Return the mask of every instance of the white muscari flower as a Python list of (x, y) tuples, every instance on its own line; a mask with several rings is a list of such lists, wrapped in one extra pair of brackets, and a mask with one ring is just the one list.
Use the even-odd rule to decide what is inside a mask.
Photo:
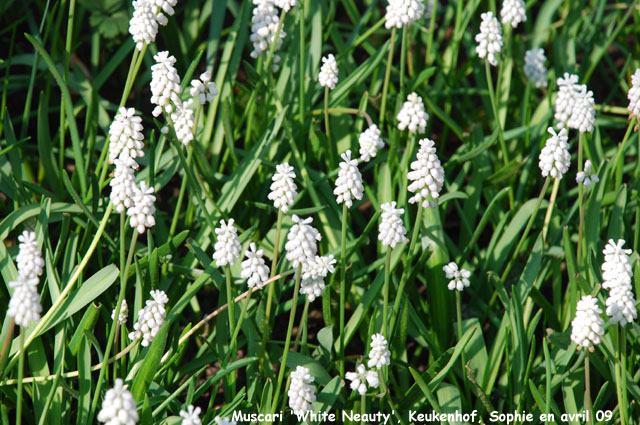
[(245, 251), (246, 260), (244, 260), (241, 264), (242, 269), (241, 274), (242, 279), (247, 279), (247, 285), (251, 288), (257, 287), (259, 289), (264, 288), (265, 283), (269, 278), (269, 268), (265, 265), (265, 261), (263, 257), (263, 250), (261, 249), (257, 250), (255, 242), (250, 242), (250, 250)]
[(332, 254), (327, 256), (316, 256), (302, 262), (302, 271), (300, 289), (300, 294), (307, 295), (308, 300), (312, 302), (323, 293), (325, 286), (324, 279), (331, 273), (335, 272), (334, 264), (337, 263)]
[(411, 133), (415, 133), (417, 132), (422, 133), (425, 131), (429, 115), (425, 112), (425, 108), (421, 97), (414, 92), (411, 92), (408, 96), (397, 116), (399, 130), (403, 131), (408, 128)]
[(611, 317), (610, 322), (613, 324), (620, 323), (623, 327), (628, 323), (635, 321), (637, 317), (637, 310), (635, 306), (635, 297), (631, 286), (633, 275), (631, 262), (629, 256), (633, 250), (623, 248), (625, 241), (620, 239), (616, 242), (609, 240), (603, 251), (605, 261), (602, 266), (604, 280), (602, 287), (609, 290), (609, 296), (606, 301), (606, 314)]
[(543, 177), (549, 176), (559, 179), (568, 171), (571, 158), (569, 152), (567, 130), (563, 127), (557, 134), (551, 126), (547, 129), (551, 136), (547, 141), (539, 156), (539, 166)]
[(306, 260), (314, 257), (317, 252), (317, 244), (322, 238), (318, 230), (310, 225), (313, 221), (313, 217), (309, 217), (303, 220), (294, 214), (292, 218), (294, 225), (290, 228), (285, 246), (287, 260), (292, 263), (293, 267), (295, 268)]
[(604, 322), (600, 315), (602, 311), (597, 304), (597, 299), (589, 295), (585, 295), (577, 304), (576, 315), (572, 322), (571, 340), (577, 344), (577, 349), (585, 348), (592, 352), (594, 351), (593, 345), (600, 344), (602, 335), (604, 334)]
[(581, 133), (593, 131), (595, 122), (595, 105), (592, 91), (586, 91), (586, 86), (582, 85), (574, 104), (569, 120), (567, 122), (567, 127), (579, 130)]
[(583, 183), (585, 187), (589, 187), (592, 184), (599, 182), (598, 176), (593, 172), (592, 167), (592, 163), (590, 160), (586, 160), (584, 164), (584, 170), (577, 173), (576, 180), (577, 183)]
[(382, 213), (381, 216), (382, 220), (379, 227), (379, 233), (378, 238), (382, 243), (383, 246), (387, 246), (393, 249), (399, 243), (403, 243), (409, 241), (406, 237), (406, 230), (400, 217), (404, 213), (404, 209), (396, 209), (396, 201), (388, 203), (381, 204)]
[(241, 246), (237, 234), (237, 230), (234, 225), (234, 219), (230, 218), (227, 223), (224, 219), (220, 221), (220, 227), (215, 229), (216, 237), (217, 240), (214, 246), (214, 251), (213, 258), (216, 262), (217, 267), (234, 264), (241, 257)]
[(111, 189), (110, 198), (114, 205), (115, 210), (120, 213), (134, 206), (134, 199), (137, 189), (134, 173), (134, 169), (130, 166), (130, 162), (126, 159), (117, 158), (114, 162), (116, 167), (115, 166), (114, 176), (110, 182)]
[(382, 334), (377, 333), (372, 335), (372, 339), (370, 344), (371, 348), (369, 355), (369, 360), (367, 364), (368, 368), (375, 368), (379, 369), (390, 364), (390, 357), (391, 353), (388, 349), (388, 343)]
[(237, 425), (237, 422), (229, 419), (228, 417), (218, 417), (218, 416), (214, 418), (214, 423), (215, 421), (216, 425)]
[(149, 0), (134, 0), (132, 3), (134, 10), (132, 17), (129, 22), (129, 31), (136, 45), (136, 50), (142, 50), (144, 46), (154, 42), (158, 31), (158, 22), (156, 18), (155, 9), (153, 3)]
[(438, 205), (433, 201), (429, 201), (429, 197), (433, 200), (438, 199), (444, 182), (444, 170), (436, 154), (435, 143), (430, 139), (426, 138), (419, 141), (420, 146), (416, 160), (412, 162), (410, 166), (412, 171), (408, 172), (408, 179), (413, 182), (408, 186), (408, 190), (415, 195), (408, 199), (410, 203), (420, 202), (424, 208), (434, 208)]
[(144, 139), (142, 121), (141, 117), (135, 115), (135, 109), (121, 107), (110, 126), (109, 133), (109, 163), (113, 164), (115, 160), (119, 157), (123, 159), (130, 158), (135, 161), (139, 157), (145, 156), (143, 150), (144, 145), (143, 141)]
[(312, 411), (312, 404), (316, 399), (314, 386), (312, 384), (314, 377), (310, 375), (310, 372), (308, 368), (301, 366), (297, 366), (296, 370), (291, 372), (291, 381), (288, 393), (289, 401), (289, 406), (295, 415), (301, 415), (308, 411)]
[(338, 82), (338, 70), (337, 63), (333, 54), (329, 54), (328, 56), (322, 58), (322, 65), (318, 76), (319, 84), (324, 87), (327, 87), (331, 90), (335, 89)]
[(526, 77), (536, 88), (547, 87), (547, 69), (544, 63), (547, 59), (542, 48), (533, 48), (525, 52), (525, 56), (524, 73)]
[(297, 6), (297, 0), (273, 0), (275, 1), (275, 5), (280, 8), (287, 12), (293, 7)]
[(384, 147), (384, 142), (380, 136), (381, 132), (375, 124), (373, 124), (359, 135), (359, 151), (361, 160), (367, 162), (376, 157), (377, 151)]
[(131, 393), (125, 387), (122, 379), (119, 378), (115, 380), (115, 386), (107, 391), (100, 410), (97, 416), (97, 420), (108, 425), (134, 425), (138, 420), (138, 416), (136, 408), (136, 402)]
[(154, 5), (154, 11), (156, 15), (156, 19), (160, 25), (167, 26), (168, 21), (167, 17), (161, 12), (163, 12), (170, 16), (174, 15), (175, 12), (173, 8), (177, 5), (177, 0), (148, 0)]
[(191, 81), (191, 86), (190, 92), (191, 96), (196, 97), (200, 104), (204, 104), (208, 102), (213, 102), (213, 97), (217, 95), (218, 93), (217, 87), (213, 81), (211, 81), (211, 73), (208, 71), (206, 71), (200, 75), (199, 79), (195, 79)]
[(176, 133), (176, 138), (186, 146), (194, 139), (194, 128), (195, 124), (194, 117), (194, 112), (191, 108), (194, 99), (189, 99), (183, 103), (179, 101), (175, 103), (175, 110), (171, 113), (171, 117)]
[(388, 30), (394, 27), (401, 28), (412, 23), (425, 16), (425, 7), (423, 1), (417, 0), (388, 0), (388, 5), (386, 9), (385, 22), (385, 26)]
[[(120, 324), (126, 324), (128, 315), (128, 305), (125, 299), (124, 300), (123, 298), (122, 303), (118, 317), (117, 323)], [(115, 320), (116, 307), (112, 311), (111, 320)]]
[(479, 44), (476, 48), (476, 52), (480, 58), (484, 59), (486, 58), (491, 65), (496, 66), (498, 61), (498, 56), (501, 50), (503, 44), (501, 28), (498, 20), (494, 17), (493, 13), (489, 11), (481, 14), (482, 21), (480, 25), (480, 32), (475, 37), (475, 41)]
[(180, 78), (174, 65), (176, 61), (175, 56), (170, 56), (168, 51), (163, 51), (154, 56), (155, 63), (151, 68), (152, 72), (151, 85), (151, 103), (157, 105), (152, 112), (153, 116), (157, 117), (162, 114), (163, 110), (169, 114), (173, 112), (173, 104), (177, 104), (181, 102), (177, 94), (181, 93)]
[(361, 173), (359, 172), (356, 159), (351, 160), (351, 151), (348, 150), (340, 156), (344, 160), (338, 164), (340, 168), (336, 182), (336, 186), (333, 192), (337, 199), (336, 201), (338, 204), (345, 203), (348, 208), (352, 207), (353, 199), (361, 200), (364, 192)]
[(554, 119), (558, 121), (560, 127), (563, 127), (569, 119), (572, 113), (578, 93), (581, 91), (581, 85), (578, 84), (579, 78), (576, 74), (570, 74), (565, 72), (563, 76), (557, 79), (558, 92), (554, 104)]
[[(279, 22), (279, 13), (274, 4), (274, 0), (253, 0), (254, 7), (252, 13), (252, 20), (250, 40), (253, 45), (253, 49), (250, 53), (251, 58), (257, 58), (261, 55), (267, 55), (275, 39)], [(274, 53), (273, 58), (272, 70), (276, 73), (279, 68), (280, 57)], [(282, 28), (276, 45), (276, 51), (280, 48), (283, 40), (286, 34)]]
[(628, 109), (630, 117), (635, 117), (640, 120), (640, 68), (634, 72), (631, 78), (632, 83), (628, 93), (629, 104), (627, 109)]
[(199, 407), (194, 407), (193, 405), (189, 405), (186, 410), (180, 410), (179, 414), (182, 419), (181, 425), (203, 425), (200, 418), (201, 408)]
[(35, 275), (30, 277), (19, 272), (16, 281), (9, 282), (9, 287), (14, 289), (10, 299), (7, 311), (7, 316), (12, 317), (18, 326), (28, 327), (33, 322), (39, 321), (42, 308), (40, 301), (40, 297), (36, 289), (38, 283), (38, 279)]
[(465, 287), (469, 287), (470, 283), (469, 278), (471, 274), (468, 270), (464, 269), (459, 269), (458, 265), (454, 262), (451, 262), (443, 267), (447, 279), (451, 279), (448, 285), (448, 290), (454, 290), (463, 291)]
[(16, 259), (18, 272), (26, 277), (31, 278), (40, 276), (43, 273), (44, 263), (41, 252), (39, 250), (35, 232), (26, 230), (18, 237), (19, 245), (19, 252)]
[(137, 322), (134, 325), (134, 331), (129, 333), (129, 339), (134, 340), (141, 339), (141, 345), (146, 347), (150, 344), (165, 322), (166, 312), (165, 304), (169, 301), (165, 292), (158, 290), (152, 290), (151, 293), (152, 300), (147, 300), (144, 308), (139, 310)]
[(513, 28), (516, 28), (518, 24), (527, 20), (525, 3), (524, 0), (504, 0), (501, 11), (501, 22), (506, 25), (510, 23)]
[(286, 214), (291, 206), (294, 204), (295, 199), (297, 196), (297, 189), (294, 180), (295, 176), (294, 168), (287, 163), (276, 165), (276, 172), (272, 178), (272, 183), (270, 187), (270, 192), (268, 195), (268, 199), (274, 202), (274, 206)]
[(127, 209), (127, 214), (130, 218), (130, 226), (135, 229), (139, 234), (143, 234), (147, 228), (152, 228), (155, 224), (155, 217), (154, 219), (155, 208), (154, 203), (156, 199), (153, 194), (154, 192), (153, 188), (147, 186), (146, 182), (142, 181), (139, 187), (136, 186), (133, 198), (133, 205)]
[(356, 369), (356, 372), (347, 372), (344, 377), (351, 382), (350, 387), (352, 390), (357, 391), (361, 395), (366, 394), (367, 390), (367, 386), (374, 388), (379, 388), (379, 382), (378, 373), (373, 370), (366, 370), (365, 364), (359, 364)]

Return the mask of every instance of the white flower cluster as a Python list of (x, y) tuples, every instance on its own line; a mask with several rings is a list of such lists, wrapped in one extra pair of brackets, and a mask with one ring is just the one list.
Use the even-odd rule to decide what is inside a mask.
[(150, 292), (152, 299), (146, 301), (145, 307), (138, 312), (138, 320), (134, 325), (134, 331), (129, 333), (129, 339), (133, 340), (137, 340), (142, 338), (141, 345), (146, 347), (150, 344), (165, 322), (166, 312), (165, 304), (168, 303), (168, 298), (164, 291), (157, 290), (153, 290)]
[(301, 366), (297, 366), (296, 370), (291, 372), (291, 381), (288, 393), (289, 401), (289, 406), (295, 415), (301, 415), (308, 411), (312, 410), (312, 404), (316, 399), (314, 386), (312, 384), (314, 377), (310, 375), (310, 372), (308, 368)]
[(294, 214), (292, 218), (294, 225), (290, 228), (285, 246), (287, 260), (292, 264), (294, 268), (303, 263), (308, 259), (314, 258), (317, 252), (317, 242), (322, 239), (321, 235), (318, 230), (311, 226), (313, 219), (311, 216), (303, 220)]
[(384, 147), (384, 143), (381, 137), (381, 132), (375, 124), (373, 124), (359, 135), (359, 149), (360, 159), (365, 162), (367, 162), (376, 157), (377, 151)]
[(316, 256), (312, 258), (309, 258), (302, 262), (302, 271), (300, 289), (300, 294), (307, 295), (308, 300), (312, 302), (323, 293), (325, 286), (324, 279), (331, 273), (335, 272), (334, 264), (337, 263), (332, 254), (327, 256)]
[(417, 132), (422, 133), (425, 131), (429, 115), (425, 112), (425, 108), (421, 97), (414, 92), (411, 92), (408, 96), (397, 116), (399, 130), (403, 131), (408, 128), (411, 133), (415, 133)]
[(447, 279), (451, 279), (448, 285), (448, 290), (454, 290), (463, 291), (465, 287), (469, 287), (470, 283), (469, 278), (471, 274), (468, 270), (464, 269), (459, 269), (458, 265), (454, 262), (450, 262), (450, 263), (444, 266), (443, 267)]
[(118, 378), (115, 382), (115, 386), (107, 391), (100, 410), (97, 416), (97, 420), (108, 425), (134, 425), (138, 420), (138, 414), (136, 408), (136, 402), (131, 393), (125, 387), (122, 379)]
[(551, 136), (547, 141), (539, 156), (539, 166), (543, 177), (549, 176), (559, 179), (568, 171), (571, 158), (569, 152), (567, 130), (563, 127), (557, 134), (551, 126), (547, 129)]
[(609, 296), (606, 301), (606, 312), (612, 324), (620, 323), (622, 326), (634, 321), (637, 317), (637, 310), (635, 306), (635, 298), (631, 284), (633, 275), (631, 262), (629, 256), (633, 250), (623, 248), (625, 241), (620, 239), (615, 243), (611, 238), (605, 247), (603, 251), (605, 261), (602, 266), (603, 276), (603, 282), (602, 287), (609, 290)]
[(423, 1), (417, 0), (389, 0), (389, 3), (386, 9), (385, 22), (385, 26), (388, 30), (394, 27), (401, 28), (406, 25), (408, 25), (422, 18), (425, 14), (425, 7)]
[(359, 364), (357, 367), (355, 372), (347, 372), (344, 377), (351, 382), (350, 387), (352, 390), (357, 391), (361, 395), (366, 394), (368, 386), (374, 388), (378, 388), (380, 383), (379, 382), (378, 373), (374, 370), (367, 370), (364, 364)]
[(117, 158), (114, 162), (116, 166), (112, 180), (110, 182), (111, 189), (110, 198), (114, 205), (117, 212), (122, 212), (133, 206), (133, 200), (136, 189), (136, 183), (134, 174), (135, 170), (127, 160)]
[(526, 13), (526, 9), (524, 0), (504, 0), (501, 11), (501, 21), (503, 25), (511, 24), (513, 28), (516, 28), (518, 24), (527, 20)]
[(585, 160), (584, 167), (583, 171), (578, 172), (576, 176), (576, 183), (583, 183), (585, 187), (589, 187), (592, 184), (599, 182), (599, 177), (593, 172), (592, 167), (592, 162), (589, 160)]
[(476, 52), (481, 59), (486, 58), (491, 65), (496, 66), (498, 61), (498, 56), (503, 45), (502, 34), (500, 24), (491, 11), (480, 14), (482, 21), (480, 25), (480, 32), (475, 37), (475, 41), (479, 44), (476, 48)]
[(175, 13), (173, 7), (177, 4), (177, 0), (134, 0), (132, 4), (134, 11), (133, 15), (129, 22), (129, 32), (132, 36), (138, 50), (142, 50), (144, 46), (154, 42), (158, 31), (158, 24), (164, 26), (169, 22), (164, 13), (171, 16)]
[(214, 248), (213, 260), (215, 260), (217, 268), (227, 265), (232, 265), (241, 257), (241, 246), (237, 234), (237, 230), (234, 226), (234, 219), (230, 218), (227, 223), (224, 219), (220, 221), (220, 227), (215, 229), (216, 237), (216, 241)]
[(379, 369), (390, 364), (390, 357), (391, 353), (388, 349), (388, 343), (382, 334), (377, 333), (372, 335), (372, 339), (370, 344), (371, 348), (369, 355), (369, 360), (367, 364), (369, 368), (375, 368)]
[(9, 282), (9, 287), (13, 289), (7, 312), (7, 316), (12, 317), (18, 326), (28, 327), (33, 322), (37, 322), (40, 318), (42, 307), (40, 301), (40, 296), (37, 291), (37, 286), (39, 282), (39, 276), (43, 273), (44, 261), (39, 250), (35, 232), (26, 230), (18, 237), (19, 245), (19, 252), (16, 259), (18, 271), (17, 280)]
[[(126, 324), (128, 315), (128, 305), (125, 299), (124, 300), (123, 298), (122, 303), (118, 317), (117, 323), (120, 324)], [(115, 320), (116, 307), (112, 311), (111, 320)]]
[(409, 242), (406, 236), (407, 232), (400, 216), (405, 213), (403, 208), (396, 208), (396, 204), (395, 201), (380, 205), (382, 212), (382, 220), (378, 229), (378, 240), (381, 241), (383, 246), (387, 246), (393, 249), (398, 243)]
[(420, 147), (417, 155), (417, 159), (410, 164), (411, 170), (408, 174), (408, 179), (413, 182), (408, 186), (408, 190), (416, 194), (409, 199), (410, 203), (422, 202), (423, 208), (435, 208), (437, 205), (434, 200), (438, 199), (444, 182), (444, 170), (436, 154), (435, 144), (433, 140), (426, 138), (419, 141)]
[(175, 105), (175, 111), (171, 113), (171, 118), (176, 134), (177, 139), (181, 141), (186, 147), (194, 138), (194, 128), (195, 124), (194, 117), (194, 111), (190, 108), (193, 104), (193, 99), (189, 99), (184, 102), (180, 102)]
[(154, 195), (153, 188), (147, 186), (146, 182), (142, 181), (137, 189), (134, 193), (133, 198), (133, 206), (127, 209), (127, 214), (130, 218), (130, 226), (135, 229), (139, 234), (143, 234), (147, 228), (152, 228), (155, 224), (155, 220), (154, 216), (155, 212), (155, 208), (154, 203), (156, 199)]
[(188, 405), (187, 410), (180, 410), (179, 414), (182, 419), (181, 425), (202, 425), (202, 422), (200, 418), (201, 408), (192, 405)]
[(322, 58), (322, 65), (318, 76), (319, 84), (324, 87), (327, 87), (331, 90), (335, 89), (338, 82), (338, 70), (337, 63), (333, 54), (329, 54), (328, 56)]
[(114, 119), (109, 130), (109, 163), (113, 164), (116, 159), (119, 158), (129, 163), (131, 167), (137, 168), (136, 158), (144, 156), (143, 148), (144, 146), (143, 140), (144, 140), (142, 121), (141, 117), (135, 115), (135, 108), (129, 108), (121, 107)]
[(180, 83), (180, 77), (175, 67), (176, 58), (167, 51), (162, 51), (154, 56), (155, 64), (151, 66), (152, 73), (150, 86), (152, 95), (151, 98), (151, 103), (157, 106), (151, 111), (154, 117), (161, 115), (163, 111), (169, 114), (173, 112), (173, 104), (177, 104), (181, 103), (179, 96), (182, 90)]
[(269, 269), (266, 265), (263, 256), (263, 250), (261, 249), (257, 250), (255, 242), (250, 242), (250, 250), (245, 251), (246, 260), (244, 260), (241, 264), (242, 269), (241, 274), (242, 279), (247, 279), (247, 285), (251, 288), (257, 287), (259, 289), (264, 288), (265, 283), (269, 278)]
[(274, 206), (279, 209), (284, 213), (288, 212), (290, 206), (292, 206), (297, 196), (297, 189), (294, 180), (295, 176), (294, 168), (287, 163), (276, 165), (276, 172), (272, 178), (272, 183), (270, 187), (270, 192), (268, 195), (268, 199), (274, 202)]
[(199, 79), (194, 79), (190, 82), (191, 86), (190, 92), (191, 96), (198, 99), (199, 103), (203, 105), (208, 102), (213, 102), (213, 97), (217, 95), (218, 93), (217, 87), (213, 81), (211, 81), (211, 74), (209, 71), (205, 71), (200, 75)]
[(627, 96), (629, 100), (628, 110), (630, 117), (635, 117), (640, 120), (640, 69), (639, 67), (631, 77), (632, 84)]
[(604, 333), (604, 322), (600, 315), (602, 311), (597, 304), (597, 299), (589, 295), (585, 295), (577, 304), (576, 315), (572, 322), (571, 340), (577, 344), (577, 349), (585, 348), (592, 352), (594, 350), (593, 346), (601, 343), (601, 337)]
[[(267, 55), (275, 39), (279, 22), (279, 13), (275, 6), (274, 0), (253, 0), (254, 7), (253, 11), (250, 40), (253, 44), (253, 49), (250, 53), (251, 58), (257, 58), (261, 55)], [(275, 73), (279, 68), (280, 57), (274, 53), (272, 61), (273, 61), (272, 69)], [(283, 40), (286, 35), (282, 27), (276, 45), (276, 50), (280, 48)]]
[(536, 88), (547, 87), (547, 69), (544, 63), (547, 59), (542, 48), (533, 48), (525, 52), (525, 56), (524, 73), (526, 77)]
[(565, 126), (578, 130), (582, 133), (587, 132), (592, 132), (595, 124), (595, 106), (592, 92), (587, 90), (587, 86), (578, 84), (579, 78), (574, 74), (564, 73), (563, 77), (557, 79), (558, 93), (554, 105), (555, 112), (554, 117), (558, 122), (560, 128)]
[(336, 202), (339, 204), (344, 203), (349, 209), (353, 203), (353, 199), (361, 200), (364, 192), (364, 187), (362, 181), (362, 176), (358, 168), (356, 159), (351, 160), (351, 151), (348, 150), (340, 156), (343, 160), (339, 165), (340, 168), (336, 182), (336, 186), (333, 192), (337, 198)]
[(214, 423), (215, 421), (216, 425), (237, 425), (237, 422), (232, 420), (227, 417), (218, 417), (218, 416), (214, 418)]
[(293, 7), (297, 6), (297, 0), (275, 0), (275, 5), (280, 8), (287, 12)]

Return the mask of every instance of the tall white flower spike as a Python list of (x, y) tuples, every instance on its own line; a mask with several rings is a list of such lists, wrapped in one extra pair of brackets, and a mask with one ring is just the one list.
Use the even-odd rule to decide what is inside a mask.
[(569, 152), (567, 130), (563, 127), (557, 134), (551, 126), (547, 129), (551, 136), (547, 141), (539, 156), (539, 166), (543, 177), (551, 176), (558, 179), (562, 179), (563, 175), (568, 171), (571, 158)]
[(540, 48), (533, 48), (525, 52), (525, 56), (524, 73), (526, 77), (536, 88), (547, 87), (548, 84), (547, 79), (547, 69), (544, 63), (545, 63), (547, 59), (544, 53), (544, 50)]
[(377, 152), (384, 147), (384, 143), (381, 137), (380, 138), (381, 132), (374, 123), (359, 135), (359, 148), (360, 159), (366, 163), (376, 156)]
[(476, 48), (476, 52), (480, 58), (484, 59), (486, 58), (491, 65), (496, 66), (498, 61), (498, 56), (501, 50), (503, 44), (502, 35), (500, 24), (491, 11), (480, 14), (482, 21), (480, 25), (480, 32), (475, 37), (475, 41), (479, 44)]
[(351, 151), (348, 150), (341, 155), (342, 160), (339, 165), (340, 168), (336, 182), (336, 186), (333, 193), (337, 198), (336, 200), (338, 204), (344, 203), (349, 209), (353, 203), (353, 199), (361, 200), (364, 192), (364, 187), (362, 181), (362, 176), (358, 168), (356, 159), (351, 159)]
[(308, 411), (312, 410), (312, 403), (316, 400), (315, 389), (312, 384), (314, 377), (310, 375), (310, 372), (308, 368), (301, 366), (297, 366), (296, 370), (291, 372), (291, 382), (288, 393), (289, 401), (289, 406), (295, 415), (301, 415)]
[(439, 198), (442, 187), (444, 183), (444, 170), (437, 156), (434, 141), (430, 139), (426, 138), (419, 141), (420, 146), (416, 160), (412, 162), (410, 166), (411, 170), (408, 174), (408, 179), (412, 182), (408, 187), (408, 191), (415, 194), (409, 200), (410, 203), (414, 203), (421, 202), (422, 207), (427, 208), (431, 207), (434, 208), (437, 206), (435, 200)]
[(348, 372), (345, 374), (345, 378), (350, 381), (351, 381), (350, 388), (355, 391), (362, 395), (366, 394), (368, 386), (374, 388), (379, 388), (379, 382), (378, 373), (373, 370), (366, 370), (365, 364), (359, 364), (357, 367), (355, 372)]
[(217, 240), (214, 246), (214, 251), (213, 258), (216, 262), (217, 267), (234, 264), (241, 257), (241, 246), (237, 234), (237, 230), (234, 225), (234, 219), (230, 218), (226, 223), (224, 219), (220, 221), (220, 226), (215, 229)]
[(408, 96), (397, 116), (399, 130), (403, 131), (408, 128), (411, 133), (422, 133), (425, 131), (429, 115), (425, 112), (425, 108), (421, 97), (414, 92), (411, 92)]
[(602, 311), (597, 304), (597, 300), (590, 295), (586, 295), (577, 303), (576, 315), (572, 322), (571, 341), (576, 343), (578, 349), (585, 348), (591, 352), (594, 352), (594, 346), (601, 343), (601, 337), (604, 333), (604, 322), (600, 315)]
[(399, 243), (403, 243), (409, 241), (406, 237), (406, 230), (402, 221), (401, 216), (404, 212), (404, 209), (396, 209), (396, 201), (387, 203), (381, 205), (382, 213), (381, 215), (382, 219), (379, 229), (378, 241), (379, 239), (381, 241), (383, 246), (389, 247), (392, 249)]
[(285, 246), (287, 260), (296, 268), (300, 264), (314, 257), (317, 252), (317, 243), (322, 238), (318, 230), (311, 226), (313, 219), (311, 216), (303, 220), (294, 214), (292, 218), (294, 225), (290, 228)]
[(322, 58), (322, 65), (318, 76), (319, 84), (324, 87), (327, 87), (331, 90), (335, 89), (338, 82), (338, 70), (337, 63), (333, 54), (329, 54), (328, 56)]
[(297, 189), (294, 180), (295, 176), (294, 168), (287, 163), (276, 165), (276, 172), (272, 178), (272, 182), (268, 199), (274, 202), (274, 206), (286, 214), (291, 206), (294, 204), (295, 199), (297, 196)]
[(102, 407), (97, 416), (97, 420), (108, 425), (135, 425), (138, 420), (138, 416), (136, 408), (136, 403), (130, 391), (125, 388), (123, 380), (119, 378), (115, 380), (115, 386), (108, 390), (102, 403)]

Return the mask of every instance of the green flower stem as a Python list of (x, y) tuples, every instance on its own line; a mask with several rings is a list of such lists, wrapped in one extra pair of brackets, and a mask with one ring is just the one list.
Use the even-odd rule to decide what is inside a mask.
[(391, 33), (391, 39), (389, 47), (389, 54), (387, 59), (387, 63), (386, 67), (381, 100), (380, 116), (379, 121), (379, 126), (382, 130), (384, 124), (384, 120), (386, 109), (387, 98), (389, 82), (392, 64), (395, 45), (395, 40), (397, 32), (397, 28), (394, 26)]
[[(70, 0), (67, 24), (67, 32), (66, 36), (63, 80), (65, 84), (67, 84), (71, 50), (75, 12), (75, 0)], [(59, 128), (60, 135), (59, 136), (59, 169), (61, 173), (64, 169), (64, 156), (65, 134), (65, 110), (64, 97), (61, 95), (60, 104), (60, 123), (64, 123)], [(82, 195), (84, 196), (86, 188), (83, 187)]]
[(343, 203), (342, 220), (341, 247), (341, 267), (340, 294), (339, 293), (340, 301), (339, 322), (340, 326), (339, 330), (340, 334), (340, 353), (339, 365), (340, 375), (344, 378), (345, 369), (344, 368), (344, 359), (345, 343), (344, 339), (345, 319), (346, 289), (346, 269), (347, 265), (346, 256), (346, 236), (348, 209), (346, 203)]
[(492, 78), (489, 61), (485, 60), (485, 70), (488, 88), (492, 110), (494, 117), (495, 124), (498, 129), (498, 136), (503, 159), (505, 165), (509, 163), (508, 153), (504, 138), (502, 126), (500, 120), (497, 106), (496, 93), (495, 94)]
[(235, 353), (235, 348), (237, 343), (237, 339), (245, 316), (248, 309), (248, 307), (252, 294), (256, 288), (251, 288), (248, 290), (248, 294), (244, 303), (237, 323), (234, 329), (230, 345), (230, 353)]
[(547, 239), (546, 238), (553, 210), (557, 196), (560, 180), (556, 178), (553, 186), (549, 204), (546, 212), (543, 227), (542, 233), (543, 241)]
[[(456, 307), (457, 326), (458, 340), (460, 340), (463, 334), (462, 320), (461, 305), (461, 292), (455, 289)], [(461, 363), (462, 375), (466, 397), (470, 401), (470, 396), (466, 371), (466, 357), (463, 349), (461, 356)]]
[(630, 135), (632, 131), (636, 124), (636, 119), (634, 116), (630, 121), (627, 128), (622, 142), (618, 145), (618, 149), (612, 169), (615, 171), (616, 185), (615, 187), (620, 187), (622, 182), (623, 164), (624, 151), (626, 150), (628, 142), (630, 139)]
[(293, 351), (296, 352), (301, 341), (304, 349), (306, 347), (307, 335), (307, 330), (308, 312), (310, 304), (308, 297), (305, 297), (305, 303), (299, 326), (298, 328), (299, 330), (296, 336), (296, 339), (294, 345)]
[(406, 65), (407, 51), (408, 45), (407, 47), (408, 26), (406, 25), (402, 27), (401, 48), (401, 53), (400, 72), (399, 93), (400, 97), (404, 102), (405, 96), (405, 79)]
[(387, 247), (385, 258), (384, 282), (383, 293), (383, 311), (382, 332), (383, 336), (388, 340), (388, 315), (389, 293), (389, 285), (390, 277), (391, 261), (392, 247)]
[[(228, 312), (229, 330), (235, 330), (235, 303), (232, 295), (231, 276), (231, 269), (229, 264), (225, 265), (226, 287), (226, 292), (228, 308)], [(232, 346), (230, 346), (231, 356), (232, 360), (236, 359), (235, 358), (235, 353), (232, 352)]]
[[(109, 335), (104, 353), (103, 358), (108, 359), (112, 347), (114, 343), (116, 330), (118, 327), (118, 319), (125, 296), (129, 271), (135, 250), (135, 246), (138, 236), (138, 232), (134, 230), (131, 240), (124, 270), (121, 269), (120, 280), (120, 289), (114, 314), (113, 324), (110, 329)], [(102, 367), (100, 371), (89, 414), (89, 419), (86, 423), (92, 423), (98, 402), (100, 399), (100, 392), (108, 367)]]
[(286, 368), (286, 363), (291, 342), (291, 338), (296, 311), (298, 298), (298, 295), (300, 288), (302, 269), (302, 265), (299, 263), (297, 270), (295, 283), (289, 320), (282, 360), (280, 365), (276, 387), (276, 390), (271, 409), (272, 415), (276, 411), (281, 390), (281, 388)]
[(362, 418), (360, 423), (363, 425), (364, 423), (364, 419), (366, 412), (366, 393), (361, 395), (361, 414), (362, 414), (361, 418)]
[[(274, 285), (270, 284), (268, 290), (267, 303), (265, 309), (265, 317), (260, 359), (260, 364), (262, 368), (264, 365), (266, 346), (271, 333), (271, 322), (270, 324), (272, 302), (273, 302)], [(276, 273), (279, 251), (281, 233), (284, 214), (280, 208), (278, 211), (275, 239), (271, 267), (270, 278), (274, 277)]]
[[(583, 240), (582, 236), (584, 231), (584, 195), (584, 184), (582, 183), (578, 185), (579, 211), (579, 229), (578, 236), (577, 259), (578, 265), (583, 264), (581, 259), (581, 255), (583, 244)], [(578, 172), (583, 171), (583, 148), (584, 136), (582, 132), (579, 133), (578, 154)]]
[(273, 59), (280, 35), (287, 12), (283, 9), (280, 16), (278, 26), (275, 35), (274, 40), (270, 47), (266, 62), (263, 70), (268, 73)]
[(423, 207), (419, 204), (413, 231), (405, 265), (399, 286), (397, 290), (392, 312), (390, 325), (388, 331), (390, 336), (389, 341), (393, 334), (396, 321), (399, 314), (400, 306), (404, 293), (404, 289), (412, 269), (413, 251), (419, 237), (419, 233), (422, 223)]
[(22, 415), (22, 400), (24, 368), (24, 354), (25, 350), (24, 343), (24, 328), (21, 327), (20, 336), (20, 345), (22, 348), (19, 355), (18, 378), (17, 396), (16, 419), (16, 425), (21, 425)]
[(589, 421), (589, 425), (593, 425), (593, 408), (591, 399), (590, 376), (589, 352), (588, 350), (584, 360), (585, 376), (585, 406), (588, 413)]
[(622, 424), (630, 422), (627, 416), (628, 412), (628, 408), (627, 381), (626, 352), (626, 329), (624, 326), (620, 326), (620, 335), (619, 344), (621, 348), (619, 352), (621, 385), (622, 401), (621, 411), (624, 410), (624, 416), (625, 420)]
[(324, 111), (325, 129), (328, 147), (329, 156), (330, 160), (331, 168), (335, 168), (337, 165), (337, 151), (336, 147), (331, 138), (330, 123), (329, 112), (329, 99), (330, 91), (329, 87), (325, 87), (324, 94)]
[[(70, 278), (69, 281), (56, 300), (46, 313), (40, 320), (26, 339), (25, 343), (22, 350), (18, 354), (28, 347), (48, 323), (53, 315), (57, 313), (60, 307), (66, 299), (78, 279), (82, 273), (95, 249), (103, 233), (113, 208), (113, 204), (109, 202), (103, 218), (86, 253)], [(6, 371), (10, 370), (15, 364), (18, 357), (14, 356), (7, 366)]]

